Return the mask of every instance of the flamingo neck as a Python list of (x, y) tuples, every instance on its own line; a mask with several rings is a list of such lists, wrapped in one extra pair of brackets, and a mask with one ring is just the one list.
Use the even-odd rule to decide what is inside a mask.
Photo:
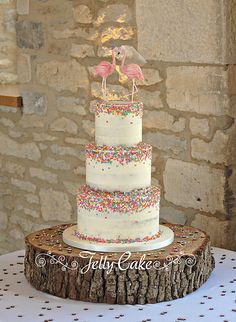
[(115, 66), (116, 64), (116, 59), (114, 50), (112, 50), (112, 66)]
[(125, 50), (123, 50), (124, 54), (123, 58), (122, 59), (121, 68), (125, 67), (124, 66), (125, 61), (126, 57), (127, 54)]

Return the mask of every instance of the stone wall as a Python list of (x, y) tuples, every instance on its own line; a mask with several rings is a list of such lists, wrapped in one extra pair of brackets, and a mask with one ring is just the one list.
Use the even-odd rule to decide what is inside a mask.
[[(18, 0), (17, 5), (16, 32), (18, 81), (25, 105), (22, 111), (0, 106), (1, 201), (0, 208), (0, 253), (23, 247), (23, 237), (29, 232), (58, 223), (76, 221), (76, 208), (75, 191), (80, 184), (85, 182), (84, 144), (94, 140), (94, 116), (90, 111), (90, 104), (101, 95), (100, 79), (94, 76), (94, 66), (104, 58), (109, 59), (111, 45), (129, 44), (137, 48), (147, 59), (147, 63), (143, 68), (145, 82), (139, 86), (139, 99), (144, 102), (145, 110), (143, 121), (143, 141), (153, 144), (153, 184), (160, 182), (162, 187), (161, 220), (195, 226), (207, 231), (211, 236), (213, 244), (222, 247), (236, 249), (235, 224), (235, 141), (236, 53), (235, 29), (236, 1), (210, 0), (206, 1), (188, 0), (124, 0), (120, 1), (108, 0), (59, 0), (37, 1)], [(129, 85), (118, 73), (111, 76), (108, 81), (110, 100), (127, 94)], [(3, 6), (13, 5), (11, 1), (0, 1)]]
[(16, 36), (15, 31), (16, 9), (16, 4), (14, 0), (0, 0), (0, 84), (12, 84), (16, 83), (17, 79), (16, 64)]

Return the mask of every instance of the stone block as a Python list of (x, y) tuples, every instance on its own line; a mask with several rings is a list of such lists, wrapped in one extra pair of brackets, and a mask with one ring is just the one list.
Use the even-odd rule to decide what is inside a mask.
[(175, 132), (180, 132), (184, 130), (185, 126), (185, 119), (181, 117), (180, 118), (176, 118), (170, 114), (164, 111), (149, 111), (144, 109), (143, 123), (143, 127), (146, 128), (155, 128), (161, 130), (167, 130)]
[(7, 161), (5, 165), (5, 169), (8, 173), (15, 174), (22, 178), (24, 177), (25, 169), (25, 167), (19, 164), (9, 161)]
[(0, 111), (6, 113), (16, 113), (20, 110), (17, 108), (11, 107), (0, 105)]
[(227, 93), (228, 81), (227, 71), (225, 71), (223, 67), (215, 66), (179, 66), (175, 67), (167, 67), (167, 79), (166, 83), (167, 89), (167, 102), (170, 108), (176, 109), (181, 111), (198, 113), (198, 114), (219, 116), (224, 115), (230, 115), (231, 109)]
[(201, 1), (191, 0), (183, 0), (179, 1), (167, 0), (136, 0), (136, 17), (138, 32), (138, 48), (141, 53), (146, 59), (163, 61), (180, 62), (215, 63), (223, 63), (225, 60), (225, 55), (227, 48), (225, 45), (226, 38), (225, 27), (226, 19), (224, 7), (226, 1), (216, 0)]
[(30, 143), (19, 143), (13, 140), (4, 134), (0, 132), (0, 154), (10, 156), (15, 156), (15, 157), (27, 159), (36, 161), (40, 159), (41, 158), (41, 154), (36, 144), (32, 142)]
[(48, 148), (48, 145), (45, 144), (40, 142), (38, 145), (40, 150), (44, 151), (45, 150)]
[(11, 183), (15, 186), (20, 189), (31, 193), (35, 193), (36, 189), (36, 186), (32, 183), (28, 181), (20, 180), (13, 178), (11, 179)]
[(83, 145), (88, 144), (89, 142), (89, 140), (83, 138), (79, 138), (67, 137), (66, 139), (65, 137), (65, 142), (70, 144)]
[(71, 51), (70, 55), (75, 58), (81, 58), (90, 57), (94, 57), (95, 55), (93, 46), (85, 44), (76, 44), (72, 43)]
[(39, 197), (37, 195), (31, 194), (26, 194), (24, 195), (26, 199), (26, 201), (30, 204), (39, 204)]
[(205, 165), (199, 165), (192, 163), (174, 159), (168, 159), (165, 168), (163, 176), (164, 181), (165, 199), (173, 203), (173, 204), (188, 208), (192, 208), (207, 212), (215, 213), (218, 211), (223, 213), (225, 212), (224, 201), (224, 189), (225, 181), (224, 170), (219, 169), (215, 169)]
[(47, 157), (44, 162), (47, 167), (54, 169), (65, 170), (69, 170), (70, 168), (70, 163), (69, 163), (64, 160), (59, 160), (49, 157)]
[(47, 85), (52, 88), (58, 91), (66, 91), (77, 92), (81, 88), (87, 89), (89, 84), (87, 72), (85, 67), (80, 64), (73, 59), (69, 61), (50, 61), (38, 64), (37, 67), (37, 79), (40, 84)]
[(76, 196), (78, 189), (78, 188), (81, 184), (81, 181), (80, 183), (78, 179), (77, 178), (77, 182), (67, 181), (63, 181), (63, 184), (68, 192), (74, 196)]
[(157, 148), (163, 151), (177, 155), (187, 150), (187, 141), (178, 137), (174, 135), (169, 135), (159, 132), (148, 132), (143, 135), (143, 141), (148, 143)]
[(47, 141), (55, 141), (57, 138), (48, 134), (44, 133), (33, 133), (33, 137), (34, 141), (44, 142)]
[(19, 216), (19, 214), (12, 214), (10, 218), (10, 222), (14, 224), (19, 225), (24, 232), (29, 232), (27, 233), (31, 232), (33, 224), (32, 221), (32, 219), (26, 218), (22, 216)]
[(4, 183), (3, 184), (8, 182), (8, 177), (4, 176), (0, 176), (0, 183)]
[(2, 58), (4, 59), (0, 59), (0, 68), (7, 68), (11, 66), (12, 66), (13, 63), (10, 59), (6, 58)]
[(147, 86), (154, 85), (162, 81), (162, 77), (161, 77), (159, 72), (158, 70), (149, 68), (150, 69), (144, 68), (142, 68), (143, 73), (144, 77), (144, 81), (137, 81), (137, 85), (145, 85)]
[(89, 120), (83, 120), (82, 123), (82, 127), (86, 133), (87, 134), (92, 137), (94, 136), (95, 132), (94, 122)]
[(211, 142), (206, 142), (203, 140), (196, 138), (192, 139), (191, 144), (191, 154), (194, 159), (203, 160), (208, 161), (214, 164), (221, 163), (226, 163), (227, 159), (226, 148), (229, 140), (229, 136), (225, 134), (221, 131), (217, 130)]
[(28, 15), (29, 13), (29, 0), (17, 0), (16, 2), (16, 6), (17, 14), (22, 15)]
[(46, 181), (50, 183), (54, 183), (54, 184), (58, 182), (57, 175), (51, 172), (38, 168), (29, 168), (29, 172), (31, 177), (35, 177), (41, 180)]
[(9, 235), (13, 240), (17, 240), (17, 246), (21, 248), (23, 246), (23, 242), (25, 237), (25, 235), (22, 231), (22, 229), (15, 227), (9, 230)]
[(21, 83), (26, 83), (30, 81), (31, 79), (31, 60), (30, 55), (22, 53), (18, 53), (17, 56), (17, 68), (18, 82)]
[(6, 229), (8, 224), (8, 217), (6, 213), (2, 211), (0, 211), (0, 229), (1, 231)]
[(9, 9), (5, 9), (4, 12), (4, 17), (3, 21), (4, 31), (7, 33), (14, 33), (15, 31), (16, 12), (15, 8), (11, 8)]
[(86, 115), (86, 110), (84, 106), (86, 105), (86, 101), (85, 97), (77, 97), (69, 96), (63, 97), (65, 96), (61, 96), (57, 97), (57, 110), (64, 113), (71, 113), (81, 115)]
[(44, 42), (44, 39), (42, 23), (25, 20), (21, 21), (16, 22), (16, 32), (17, 46), (20, 48), (39, 49), (43, 46)]
[(45, 94), (37, 92), (28, 91), (24, 91), (21, 93), (23, 100), (23, 113), (26, 114), (30, 114), (45, 115), (47, 111), (47, 98)]
[(50, 126), (51, 131), (62, 132), (66, 132), (72, 134), (77, 134), (78, 128), (77, 124), (73, 121), (67, 118), (63, 117), (52, 122)]
[(179, 224), (183, 225), (186, 224), (187, 218), (185, 214), (181, 211), (177, 210), (176, 209), (172, 207), (163, 206), (161, 207), (160, 208), (160, 220), (164, 220), (166, 222), (174, 224)]
[(111, 4), (113, 5), (109, 5), (106, 7), (99, 9), (97, 19), (95, 23), (98, 27), (99, 26), (104, 23), (110, 22), (125, 23), (129, 23), (132, 18), (132, 13), (128, 5), (122, 4)]
[(79, 166), (77, 167), (72, 171), (76, 174), (81, 175), (85, 175), (86, 173), (86, 168), (84, 167)]
[(0, 120), (0, 124), (1, 124), (6, 127), (13, 128), (15, 127), (15, 125), (11, 120), (4, 117), (1, 117)]
[(194, 135), (199, 136), (197, 135), (204, 137), (208, 137), (208, 136), (210, 132), (209, 121), (206, 119), (200, 119), (192, 117), (190, 120), (190, 125), (189, 123), (191, 133)]
[(160, 97), (160, 93), (159, 91), (155, 91), (153, 92), (141, 89), (140, 89), (138, 94), (139, 98), (139, 100), (143, 102), (144, 106), (144, 108), (155, 109), (159, 109), (163, 107), (163, 104)]
[(92, 15), (91, 11), (88, 6), (84, 5), (78, 5), (73, 8), (73, 16), (75, 21), (79, 23), (91, 24), (93, 18)]
[(103, 46), (98, 46), (98, 50), (97, 53), (98, 57), (110, 57), (111, 55), (111, 48)]
[[(31, 115), (27, 114), (23, 114), (23, 115), (20, 120), (19, 119), (18, 125), (24, 129), (31, 128), (44, 128), (45, 126), (45, 119), (43, 119), (41, 115), (37, 115), (35, 114)], [(25, 136), (22, 130), (22, 136)]]
[(104, 28), (100, 34), (98, 35), (99, 39), (101, 42), (103, 44), (111, 40), (128, 40), (133, 38), (135, 33), (135, 29), (133, 27), (129, 26), (123, 26), (121, 27), (110, 27)]
[(15, 84), (17, 80), (17, 75), (13, 73), (9, 72), (5, 72), (3, 71), (1, 72), (0, 73), (0, 84), (4, 85), (7, 84)]
[(22, 209), (25, 214), (34, 218), (38, 218), (40, 217), (40, 213), (38, 211), (31, 209), (22, 207), (24, 208)]
[(52, 35), (55, 39), (59, 39), (78, 38), (82, 38), (86, 40), (93, 41), (97, 39), (99, 35), (97, 30), (94, 28), (87, 27), (85, 28), (81, 27), (70, 29), (71, 28), (66, 28), (64, 27), (63, 29), (59, 29), (53, 30)]
[(65, 222), (70, 221), (72, 214), (72, 208), (69, 201), (68, 195), (65, 193), (60, 191), (56, 191), (51, 188), (52, 189), (46, 189), (42, 188), (39, 193), (40, 197), (40, 201), (42, 214), (43, 218), (45, 221), (49, 221), (56, 220)]
[(75, 157), (83, 160), (82, 156), (81, 155), (81, 151), (80, 151), (77, 149), (72, 148), (67, 146), (61, 146), (57, 144), (53, 144), (51, 147), (51, 149), (54, 154), (61, 155), (66, 155), (73, 156)]
[(210, 237), (212, 246), (230, 249), (235, 249), (236, 238), (235, 237), (235, 222), (233, 225), (231, 220), (224, 220), (211, 216), (210, 216), (203, 214), (197, 213), (199, 214), (196, 214), (194, 219), (191, 224), (191, 226), (201, 229), (207, 233)]

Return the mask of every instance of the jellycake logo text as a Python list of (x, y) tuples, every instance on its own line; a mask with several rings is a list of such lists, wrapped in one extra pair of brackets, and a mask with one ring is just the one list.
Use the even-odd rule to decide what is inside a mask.
[(78, 256), (79, 257), (84, 259), (85, 264), (82, 267), (76, 259), (69, 260), (63, 255), (57, 256), (49, 251), (50, 252), (44, 253), (40, 253), (35, 257), (35, 261), (36, 265), (40, 268), (45, 267), (48, 265), (61, 265), (61, 270), (66, 271), (67, 269), (72, 270), (80, 270), (80, 274), (85, 274), (89, 271), (99, 269), (105, 270), (108, 275), (114, 270), (118, 270), (123, 271), (130, 269), (145, 270), (155, 269), (156, 270), (169, 270), (174, 264), (179, 265), (182, 261), (186, 265), (190, 267), (194, 266), (196, 263), (196, 258), (194, 254), (184, 254), (184, 253), (174, 256), (168, 256), (160, 260), (153, 260), (148, 259), (148, 254), (144, 253), (138, 257), (138, 255), (133, 259), (131, 260), (132, 253), (129, 251), (122, 253), (114, 259), (109, 258), (109, 254), (99, 254), (95, 252), (85, 251), (81, 251)]

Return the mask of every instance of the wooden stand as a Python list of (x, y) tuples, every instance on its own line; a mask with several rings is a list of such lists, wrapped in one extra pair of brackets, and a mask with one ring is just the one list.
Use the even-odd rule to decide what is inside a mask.
[[(198, 289), (208, 278), (214, 268), (215, 264), (211, 251), (209, 237), (203, 232), (197, 228), (167, 224), (174, 232), (175, 238), (172, 244), (162, 249), (128, 254), (124, 255), (115, 252), (106, 253), (90, 251), (90, 252), (69, 246), (62, 241), (62, 234), (65, 229), (74, 224), (66, 224), (57, 226), (32, 233), (26, 237), (25, 274), (28, 281), (37, 289), (59, 297), (85, 301), (115, 304), (136, 304), (155, 303), (179, 298)], [(120, 258), (123, 263), (116, 265)], [(106, 269), (110, 264), (110, 271)]]

